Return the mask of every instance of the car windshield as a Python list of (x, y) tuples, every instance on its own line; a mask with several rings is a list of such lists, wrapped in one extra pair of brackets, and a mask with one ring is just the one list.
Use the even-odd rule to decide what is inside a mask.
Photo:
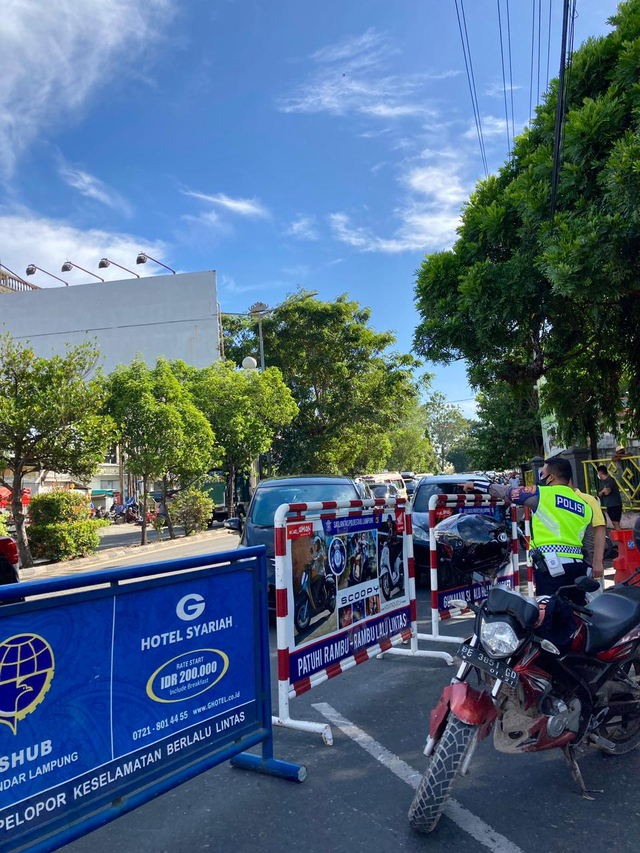
[(389, 484), (382, 484), (371, 487), (371, 490), (375, 498), (382, 498), (387, 497), (391, 490)]
[(255, 493), (250, 516), (251, 523), (257, 526), (270, 527), (274, 525), (274, 516), (277, 509), (282, 503), (297, 503), (317, 501), (327, 501), (358, 500), (359, 496), (354, 486), (348, 483), (311, 483), (307, 482), (294, 485), (271, 486), (257, 489)]
[(420, 485), (415, 494), (413, 506), (413, 511), (425, 513), (429, 512), (429, 501), (432, 496), (443, 493), (450, 494), (461, 494), (463, 485), (454, 483), (438, 484), (440, 483), (424, 483)]

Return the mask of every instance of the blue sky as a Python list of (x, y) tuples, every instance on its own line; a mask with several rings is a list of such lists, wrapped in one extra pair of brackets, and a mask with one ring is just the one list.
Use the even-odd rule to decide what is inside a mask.
[[(3, 44), (0, 69), (0, 260), (21, 275), (29, 262), (58, 274), (65, 257), (94, 271), (103, 254), (131, 267), (140, 248), (182, 271), (216, 268), (223, 311), (243, 311), (256, 299), (275, 305), (300, 283), (328, 300), (345, 291), (372, 308), (375, 327), (396, 330), (400, 350), (410, 348), (416, 321), (413, 299), (415, 272), (424, 254), (452, 244), (460, 209), (482, 171), (453, 0), (325, 0), (321, 3), (287, 0), (63, 0), (56, 4), (8, 0), (3, 10)], [(490, 170), (499, 167), (507, 152), (496, 0), (467, 0), (465, 7), (476, 84)], [(516, 133), (529, 118), (532, 0), (509, 0)], [(576, 47), (586, 36), (607, 33), (606, 18), (616, 9), (614, 0), (577, 0)], [(436, 368), (435, 386), (453, 401), (471, 397), (463, 365)], [(551, 76), (557, 73), (561, 0), (552, 0)], [(545, 85), (549, 0), (542, 0), (541, 89)], [(72, 285), (89, 279), (75, 270), (66, 276)], [(57, 284), (40, 273), (33, 280), (44, 287)], [(111, 267), (105, 278), (121, 276)]]

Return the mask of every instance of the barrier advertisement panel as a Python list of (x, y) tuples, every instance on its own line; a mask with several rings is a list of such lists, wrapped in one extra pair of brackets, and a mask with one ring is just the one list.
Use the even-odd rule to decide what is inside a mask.
[(291, 522), (286, 525), (287, 555), (292, 567), (292, 583), (290, 609), (293, 614), (289, 651), (289, 678), (293, 684), (410, 628), (409, 592), (403, 557), (402, 516), (400, 533), (396, 513), (392, 510), (344, 517), (307, 519), (303, 522)]
[(168, 773), (177, 765), (213, 751), (219, 743), (228, 743), (258, 726), (254, 582), (251, 572), (235, 571), (159, 581), (142, 589), (120, 587), (116, 595), (102, 589), (101, 597), (77, 596), (55, 599), (60, 605), (21, 610), (0, 620), (0, 841), (1, 846), (80, 807), (95, 808)]

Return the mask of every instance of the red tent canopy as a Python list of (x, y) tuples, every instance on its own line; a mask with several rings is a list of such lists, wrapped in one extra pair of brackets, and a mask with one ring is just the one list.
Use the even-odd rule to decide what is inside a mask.
[[(0, 510), (11, 504), (11, 491), (4, 487), (0, 487)], [(27, 505), (30, 503), (31, 495), (31, 490), (28, 488), (24, 488), (22, 494), (22, 501), (23, 505)]]

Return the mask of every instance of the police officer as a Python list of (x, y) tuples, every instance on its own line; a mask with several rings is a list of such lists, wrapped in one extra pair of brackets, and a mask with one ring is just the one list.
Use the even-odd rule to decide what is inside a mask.
[(572, 477), (572, 470), (569, 461), (562, 458), (553, 458), (545, 461), (538, 486), (527, 486), (516, 488), (492, 484), (489, 489), (490, 494), (511, 503), (527, 506), (532, 510), (532, 545), (538, 552), (534, 565), (537, 596), (551, 595), (563, 586), (572, 584), (579, 577), (588, 573), (589, 568), (584, 561), (583, 548), (589, 553), (593, 552), (594, 543), (592, 522), (593, 512), (587, 501), (572, 489), (569, 484)]

